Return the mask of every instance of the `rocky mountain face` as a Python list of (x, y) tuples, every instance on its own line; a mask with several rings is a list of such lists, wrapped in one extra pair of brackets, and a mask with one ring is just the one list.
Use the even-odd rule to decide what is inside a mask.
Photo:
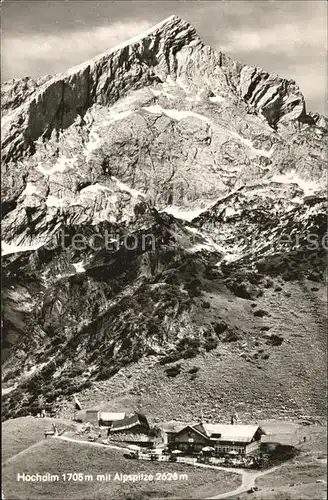
[(33, 80), (28, 78), (2, 84), (2, 221), (4, 397), (5, 417), (19, 415), (41, 396), (65, 405), (73, 392), (81, 392), (81, 399), (94, 404), (110, 399), (114, 407), (128, 404), (162, 417), (196, 417), (200, 411), (224, 414), (239, 404), (245, 416), (251, 410), (268, 412), (287, 405), (291, 412), (320, 414), (323, 409), (324, 360), (325, 346), (324, 278), (326, 217), (325, 172), (328, 120), (307, 110), (303, 96), (296, 83), (234, 61), (222, 53), (203, 44), (192, 26), (173, 15), (147, 32), (63, 74)]

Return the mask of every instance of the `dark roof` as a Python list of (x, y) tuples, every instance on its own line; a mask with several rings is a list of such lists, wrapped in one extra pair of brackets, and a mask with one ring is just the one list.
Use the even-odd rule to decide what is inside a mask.
[(116, 421), (112, 423), (111, 432), (112, 432), (131, 429), (136, 426), (139, 425), (143, 425), (149, 429), (149, 425), (147, 419), (143, 414), (136, 413), (131, 416), (129, 416), (121, 420)]

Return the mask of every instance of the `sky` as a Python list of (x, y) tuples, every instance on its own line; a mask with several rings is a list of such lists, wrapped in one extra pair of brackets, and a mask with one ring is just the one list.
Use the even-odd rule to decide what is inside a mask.
[(296, 80), (306, 98), (308, 109), (327, 114), (327, 4), (325, 0), (171, 0), (125, 0), (105, 0), (101, 1), (87, 0), (2, 0), (2, 80), (27, 76), (34, 77), (61, 72), (86, 60), (143, 31), (174, 13), (194, 25), (203, 42), (226, 53), (234, 59), (253, 66), (259, 66), (269, 72), (277, 73), (282, 77)]

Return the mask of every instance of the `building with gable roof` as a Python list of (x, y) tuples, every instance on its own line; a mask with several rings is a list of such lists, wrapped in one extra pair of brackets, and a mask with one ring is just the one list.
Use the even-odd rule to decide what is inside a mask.
[(257, 425), (227, 424), (215, 424), (202, 423), (192, 426), (187, 426), (175, 434), (174, 439), (170, 445), (186, 453), (196, 453), (202, 450), (203, 447), (208, 446), (214, 448), (217, 453), (222, 455), (229, 454), (242, 455), (244, 456), (254, 452), (260, 447), (261, 436), (266, 433)]

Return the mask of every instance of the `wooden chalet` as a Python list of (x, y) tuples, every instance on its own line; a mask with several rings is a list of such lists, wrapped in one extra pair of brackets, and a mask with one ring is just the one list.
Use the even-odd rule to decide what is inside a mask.
[(170, 422), (159, 424), (158, 426), (161, 432), (161, 437), (164, 444), (167, 445), (174, 441), (175, 437), (176, 434), (187, 426), (184, 424), (179, 423), (172, 421), (174, 422)]
[(174, 439), (170, 444), (171, 448), (179, 449), (187, 454), (197, 453), (201, 451), (203, 447), (211, 446), (219, 455), (241, 455), (245, 456), (254, 452), (260, 447), (261, 436), (266, 433), (257, 425), (250, 425), (232, 424), (230, 425), (202, 423), (194, 426), (187, 426), (175, 434)]
[(85, 410), (81, 410), (75, 411), (74, 418), (75, 421), (80, 422), (86, 423), (87, 422), (91, 423), (94, 425), (98, 425), (99, 417), (99, 410), (97, 409), (83, 409)]
[(202, 430), (197, 429), (197, 426), (190, 426), (188, 425), (178, 432), (176, 433), (174, 437), (170, 439), (169, 447), (172, 449), (178, 449), (187, 454), (190, 454), (200, 452), (202, 448), (209, 445), (209, 440)]

